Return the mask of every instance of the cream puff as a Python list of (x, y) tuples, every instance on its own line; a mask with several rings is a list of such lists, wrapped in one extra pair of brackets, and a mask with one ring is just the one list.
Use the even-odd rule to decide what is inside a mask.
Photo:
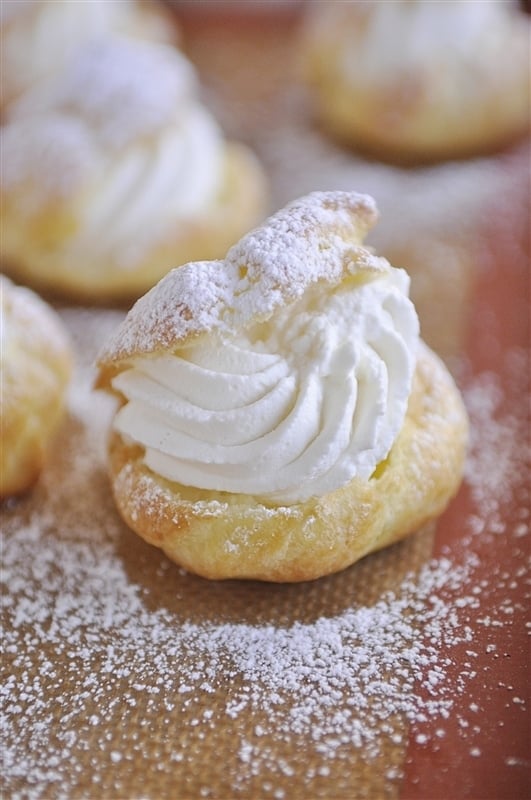
[(425, 161), (473, 155), (501, 148), (529, 131), (530, 64), (529, 55), (530, 20), (513, 1), (471, 2), (467, 0), (396, 0), (392, 3), (373, 0), (353, 2), (311, 4), (302, 27), (300, 46), (301, 66), (312, 90), (315, 108), (325, 128), (341, 140), (385, 159), (396, 161)]
[(0, 68), (2, 77), (1, 110), (5, 109), (26, 91), (50, 79), (62, 71), (69, 60), (82, 46), (94, 39), (113, 32), (140, 38), (169, 43), (176, 42), (178, 38), (177, 26), (166, 8), (156, 0), (90, 0), (86, 3), (75, 0), (2, 0), (0, 7)]
[(71, 348), (67, 333), (55, 311), (32, 291), (15, 285), (4, 276), (0, 276), (0, 363), (2, 379), (0, 383), (0, 497), (5, 498), (25, 491), (36, 481), (46, 460), (55, 431), (63, 412), (66, 391), (72, 368)]
[(291, 203), (233, 246), (222, 261), (191, 263), (173, 271), (134, 305), (99, 357), (98, 385), (119, 398), (109, 445), (110, 477), (118, 510), (130, 527), (188, 570), (211, 579), (248, 578), (284, 582), (309, 580), (344, 568), (366, 554), (397, 541), (442, 512), (460, 484), (467, 439), (467, 417), (459, 391), (441, 361), (420, 340), (417, 314), (408, 296), (409, 276), (363, 246), (363, 238), (378, 217), (375, 204), (369, 196), (343, 192), (316, 192)]
[(267, 194), (265, 175), (254, 155), (243, 145), (227, 142), (215, 120), (198, 98), (198, 82), (192, 64), (174, 48), (123, 38), (106, 38), (84, 48), (59, 78), (25, 97), (11, 109), (9, 120), (2, 130), (2, 169), (0, 185), (4, 219), (0, 253), (6, 271), (22, 281), (81, 300), (102, 301), (137, 298), (160, 279), (170, 267), (187, 261), (220, 257), (247, 230), (262, 218)]

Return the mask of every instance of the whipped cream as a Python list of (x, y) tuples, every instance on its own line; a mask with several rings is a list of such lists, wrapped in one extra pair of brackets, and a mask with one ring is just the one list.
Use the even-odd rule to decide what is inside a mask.
[(93, 38), (107, 34), (112, 30), (127, 30), (130, 18), (134, 12), (134, 4), (126, 0), (119, 2), (77, 2), (69, 0), (1, 0), (0, 23), (10, 27), (2, 41), (1, 59), (4, 88), (8, 96), (14, 96), (60, 71), (68, 59), (82, 46)]
[(197, 100), (197, 77), (188, 59), (169, 47), (113, 37), (87, 46), (60, 80), (25, 96), (11, 111), (11, 119), (3, 131), (3, 151), (5, 167), (1, 180), (4, 189), (25, 183), (21, 203), (28, 215), (48, 205), (52, 198), (62, 197), (68, 205), (75, 203), (76, 227), (64, 242), (65, 256), (82, 264), (85, 251), (101, 256), (103, 270), (109, 257), (124, 268), (133, 267), (145, 256), (145, 252), (179, 220), (193, 217), (212, 206), (223, 180), (224, 142), (220, 128), (206, 109)]
[(237, 334), (222, 330), (200, 337), (166, 355), (138, 357), (112, 380), (112, 386), (127, 400), (115, 416), (114, 427), (126, 440), (143, 446), (145, 463), (156, 475), (195, 488), (259, 496), (272, 503), (294, 503), (338, 489), (355, 477), (367, 480), (388, 454), (404, 421), (416, 362), (418, 319), (408, 295), (409, 279), (406, 273), (383, 262), (378, 271), (353, 274), (337, 286), (312, 284), (299, 300), (277, 309), (266, 321), (248, 326)]
[(98, 190), (85, 205), (83, 222), (77, 235), (65, 244), (69, 251), (82, 253), (87, 247), (92, 254), (99, 253), (102, 258), (112, 257), (116, 263), (126, 268), (133, 266), (144, 257), (146, 250), (177, 222), (200, 214), (214, 202), (222, 180), (223, 166), (223, 138), (218, 126), (206, 110), (198, 106), (186, 110), (179, 125), (171, 125), (150, 148), (133, 147), (110, 165), (101, 178)]

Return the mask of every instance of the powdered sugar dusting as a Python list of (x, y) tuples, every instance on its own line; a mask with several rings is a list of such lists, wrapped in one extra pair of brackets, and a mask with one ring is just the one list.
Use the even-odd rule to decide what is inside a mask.
[(60, 114), (78, 116), (89, 126), (102, 147), (115, 151), (133, 141), (157, 134), (180, 112), (184, 113), (189, 102), (195, 102), (198, 86), (194, 69), (189, 61), (176, 50), (166, 46), (113, 35), (89, 42), (72, 59), (58, 79), (26, 95), (9, 113), (12, 118), (29, 115), (51, 109)]
[(502, 378), (495, 373), (485, 372), (467, 386), (465, 392), (466, 405), (475, 422), (471, 431), (470, 452), (465, 471), (465, 477), (475, 504), (480, 512), (469, 519), (470, 528), (476, 534), (507, 534), (506, 526), (503, 520), (505, 507), (512, 499), (516, 499), (521, 510), (521, 521), (514, 530), (515, 535), (522, 536), (529, 532), (529, 521), (528, 516), (529, 498), (523, 481), (517, 498), (513, 498), (513, 490), (516, 476), (521, 479), (530, 474), (531, 466), (531, 443), (529, 437), (529, 421), (526, 416), (525, 399), (528, 392), (526, 381), (528, 363), (525, 352), (517, 350), (510, 353), (510, 389), (521, 398), (521, 409), (519, 414), (508, 412), (504, 406), (506, 391)]
[(353, 192), (314, 192), (292, 203), (268, 219), (264, 224), (245, 236), (230, 250), (223, 262), (198, 262), (186, 265), (170, 272), (149, 292), (136, 303), (124, 324), (106, 346), (100, 357), (102, 362), (160, 350), (180, 342), (189, 336), (221, 329), (233, 329), (267, 317), (278, 307), (298, 298), (311, 284), (321, 280), (334, 284), (340, 281), (345, 270), (355, 272), (356, 268), (371, 270), (389, 268), (386, 262), (360, 247), (364, 235), (376, 220), (377, 213), (373, 198)]
[[(2, 510), (4, 571), (1, 747), (5, 795), (11, 797), (261, 797), (396, 797), (403, 776), (407, 717), (411, 717), (411, 740), (426, 752), (431, 776), (441, 763), (436, 756), (458, 725), (463, 746), (460, 766), (452, 759), (441, 766), (457, 774), (460, 788), (485, 765), (484, 732), (490, 726), (497, 743), (492, 767), (512, 773), (529, 767), (500, 718), (492, 722), (491, 701), (502, 693), (513, 716), (526, 713), (523, 695), (505, 675), (520, 609), (516, 596), (528, 573), (524, 545), (529, 523), (529, 498), (525, 496), (524, 455), (529, 428), (524, 416), (506, 404), (507, 383), (490, 373), (462, 378), (472, 425), (472, 445), (466, 473), (466, 514), (454, 516), (455, 538), (442, 555), (406, 578), (404, 574), (430, 551), (430, 536), (415, 537), (318, 584), (321, 600), (316, 613), (309, 605), (312, 587), (254, 590), (252, 601), (239, 585), (211, 586), (187, 576), (123, 528), (114, 511), (104, 470), (104, 439), (112, 403), (90, 391), (93, 356), (120, 320), (120, 315), (76, 310), (63, 312), (82, 363), (71, 396), (69, 417), (54, 460), (31, 498)], [(423, 231), (426, 237), (418, 256), (443, 239), (448, 254), (475, 234), (486, 204), (495, 194), (514, 198), (505, 208), (511, 216), (516, 195), (503, 176), (503, 164), (497, 159), (445, 164), (421, 170), (392, 170), (336, 148), (316, 132), (286, 77), (293, 29), (260, 25), (259, 39), (229, 26), (220, 37), (218, 21), (195, 37), (195, 52), (218, 89), (215, 99), (223, 128), (253, 143), (274, 178), (274, 208), (313, 189), (359, 189), (376, 197), (383, 216), (373, 238), (380, 252), (392, 251), (395, 241), (416, 242)], [(429, 282), (439, 280), (439, 264), (421, 263)], [(479, 578), (475, 553), (487, 554), (495, 553)], [(521, 354), (511, 354), (510, 375), (522, 373)], [(381, 646), (369, 623), (382, 625)], [(356, 768), (367, 758), (371, 777)], [(382, 779), (376, 790), (367, 785), (375, 774)], [(334, 689), (338, 678), (347, 697)], [(467, 773), (467, 756), (476, 763)], [(404, 663), (395, 657), (403, 647)], [(301, 678), (297, 686), (288, 670)]]
[[(381, 754), (405, 745), (410, 725), (419, 745), (427, 746), (444, 738), (446, 726), (474, 679), (475, 619), (494, 633), (511, 627), (516, 577), (500, 569), (494, 579), (505, 597), (497, 611), (481, 615), (487, 585), (474, 579), (478, 564), (473, 535), (462, 555), (448, 554), (425, 563), (417, 572), (400, 571), (395, 583), (362, 603), (358, 594), (387, 559), (412, 558), (416, 539), (365, 560), (355, 567), (320, 584), (323, 598), (336, 581), (344, 581), (343, 605), (314, 614), (305, 607), (309, 587), (255, 588), (253, 600), (238, 601), (238, 586), (206, 583), (185, 574), (126, 530), (114, 511), (104, 470), (106, 433), (113, 407), (111, 399), (91, 391), (93, 354), (123, 316), (119, 313), (62, 311), (79, 352), (79, 369), (70, 397), (70, 415), (55, 459), (30, 499), (3, 510), (3, 574), (4, 664), (2, 688), (3, 775), (10, 797), (132, 796), (128, 781), (130, 759), (146, 758), (147, 741), (161, 725), (169, 734), (160, 740), (156, 762), (162, 781), (183, 788), (199, 762), (205, 764), (201, 795), (282, 797), (288, 780), (299, 780), (313, 795), (334, 787), (340, 764), (377, 761)], [(463, 522), (464, 534), (515, 500), (511, 471), (506, 471), (502, 488), (492, 485), (492, 452), (503, 443), (509, 461), (521, 448), (523, 418), (500, 414), (504, 388), (491, 374), (470, 378), (465, 392), (472, 423), (472, 447), (467, 472), (473, 511)], [(477, 758), (478, 706), (459, 718), (472, 757)], [(230, 730), (233, 756), (221, 776), (214, 769), (217, 741)], [(390, 759), (385, 778), (392, 784), (401, 780), (402, 766)], [(86, 776), (87, 753), (91, 754), (91, 777)], [(513, 354), (512, 371), (518, 371), (519, 354)], [(482, 504), (488, 495), (498, 506)]]
[[(37, 137), (35, 122), (31, 119), (21, 120), (17, 125), (6, 125), (2, 133), (3, 157), (0, 184), (3, 191), (9, 192), (24, 184), (32, 185), (32, 191), (22, 198), (19, 205), (19, 215), (40, 213), (52, 199), (70, 197), (83, 183), (91, 170), (97, 170), (101, 164), (101, 159), (89, 133), (81, 122), (73, 118), (55, 115), (40, 121)], [(36, 172), (40, 181), (33, 183)]]

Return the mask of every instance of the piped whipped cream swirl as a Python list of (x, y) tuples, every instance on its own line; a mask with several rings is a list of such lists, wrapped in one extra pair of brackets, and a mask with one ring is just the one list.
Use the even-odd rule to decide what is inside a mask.
[(114, 36), (89, 43), (80, 53), (61, 77), (25, 95), (13, 108), (3, 134), (4, 168), (0, 183), (7, 192), (23, 184), (19, 212), (31, 215), (57, 201), (76, 210), (76, 225), (64, 242), (65, 256), (82, 263), (84, 252), (99, 253), (103, 270), (109, 257), (124, 268), (135, 267), (152, 245), (171, 232), (178, 221), (193, 219), (209, 210), (215, 202), (224, 179), (225, 142), (218, 124), (199, 100), (196, 73), (188, 60), (173, 48)]
[(88, 43), (96, 39), (111, 36), (115, 33), (152, 41), (172, 42), (173, 29), (161, 15), (157, 14), (158, 5), (135, 0), (48, 0), (2, 0), (0, 4), (0, 34), (1, 38), (0, 61), (2, 72), (2, 103), (13, 100), (36, 85), (52, 78), (62, 71), (68, 61)]
[(384, 270), (351, 277), (334, 287), (315, 283), (299, 300), (278, 309), (266, 322), (258, 322), (234, 336), (222, 331), (193, 341), (170, 354), (135, 358), (131, 367), (119, 373), (111, 383), (127, 400), (115, 417), (114, 428), (127, 440), (145, 447), (144, 462), (154, 473), (169, 480), (197, 488), (258, 496), (274, 503), (294, 503), (335, 490), (356, 477), (367, 480), (387, 456), (404, 421), (415, 368), (419, 320), (408, 296), (409, 278), (404, 271), (387, 266)]

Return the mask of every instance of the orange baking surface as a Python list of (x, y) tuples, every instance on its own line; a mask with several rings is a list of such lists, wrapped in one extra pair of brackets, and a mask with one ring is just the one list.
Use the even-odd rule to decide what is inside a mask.
[(401, 169), (369, 161), (332, 143), (317, 127), (292, 69), (300, 3), (281, 14), (278, 3), (246, 15), (238, 3), (175, 4), (184, 50), (197, 66), (204, 94), (227, 134), (253, 147), (271, 180), (271, 211), (311, 189), (349, 189), (373, 193), (382, 215), (371, 242), (392, 260), (407, 257), (425, 338), (445, 359), (463, 393), (471, 421), (470, 451), (461, 491), (438, 521), (401, 543), (366, 558), (341, 573), (300, 585), (272, 585), (249, 582), (209, 582), (189, 575), (129, 531), (115, 510), (106, 473), (105, 445), (112, 409), (109, 399), (92, 390), (96, 352), (123, 317), (123, 310), (54, 303), (73, 339), (77, 366), (66, 417), (49, 464), (32, 493), (2, 505), (3, 548), (2, 771), (5, 798), (32, 800), (202, 800), (526, 800), (530, 797), (529, 664), (526, 624), (529, 569), (529, 259), (530, 157), (525, 143), (483, 159), (431, 167)]
[[(443, 737), (437, 738), (437, 723), (426, 734), (428, 742), (410, 738), (405, 764), (405, 776), (400, 795), (403, 800), (443, 800), (450, 798), (493, 799), (530, 797), (529, 680), (529, 592), (523, 573), (529, 562), (529, 543), (525, 535), (514, 537), (515, 531), (523, 533), (528, 521), (530, 484), (529, 479), (529, 331), (530, 307), (529, 244), (529, 189), (526, 202), (516, 213), (522, 217), (523, 249), (504, 239), (493, 220), (485, 226), (484, 238), (492, 259), (492, 267), (484, 272), (475, 289), (465, 353), (475, 373), (500, 376), (505, 391), (496, 412), (499, 419), (516, 414), (527, 420), (520, 443), (524, 457), (524, 469), (520, 472), (516, 460), (509, 460), (505, 465), (513, 484), (509, 502), (504, 505), (493, 532), (471, 538), (463, 531), (463, 522), (471, 513), (473, 502), (466, 487), (439, 521), (433, 551), (435, 557), (449, 554), (456, 560), (476, 554), (478, 561), (472, 578), (480, 590), (480, 606), (466, 619), (471, 629), (472, 641), (453, 651), (447, 671), (458, 673), (462, 662), (471, 662), (474, 674), (465, 693), (455, 700), (451, 714), (445, 722)], [(491, 622), (505, 602), (510, 625), (497, 626)], [(509, 362), (516, 352), (521, 359), (516, 367)], [(494, 473), (498, 454), (494, 448), (491, 452)], [(507, 585), (512, 587), (508, 604)]]

